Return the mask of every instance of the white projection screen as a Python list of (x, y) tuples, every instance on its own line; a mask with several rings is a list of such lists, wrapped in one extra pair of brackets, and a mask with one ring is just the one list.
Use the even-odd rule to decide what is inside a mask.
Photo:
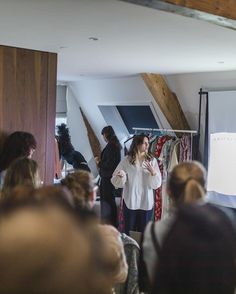
[(208, 126), (208, 149), (208, 179), (207, 184), (208, 196), (208, 201), (223, 206), (236, 208), (236, 90), (232, 91), (214, 91), (208, 92), (208, 104), (209, 109)]

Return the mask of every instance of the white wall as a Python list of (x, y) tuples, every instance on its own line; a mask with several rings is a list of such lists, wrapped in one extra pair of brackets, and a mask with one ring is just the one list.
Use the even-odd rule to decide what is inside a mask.
[(62, 85), (58, 85), (57, 87), (56, 96), (56, 113), (61, 114), (61, 113), (65, 113), (67, 112), (66, 97), (67, 86)]
[[(73, 143), (85, 156), (88, 161), (92, 155), (84, 125), (78, 107), (80, 105), (100, 141), (102, 146), (105, 146), (100, 134), (101, 130), (106, 124), (106, 123), (97, 105), (112, 105), (152, 103), (162, 123), (161, 127), (165, 128), (169, 128), (169, 124), (164, 117), (155, 101), (140, 76), (129, 77), (95, 80), (85, 80), (69, 83), (69, 91), (67, 104), (68, 110), (68, 124), (70, 128)], [(165, 77), (170, 89), (176, 93), (185, 114), (192, 130), (197, 130), (198, 125), (199, 93), (200, 88), (225, 88), (236, 88), (236, 70), (229, 72), (198, 73), (190, 74), (169, 75)]]
[(67, 125), (69, 129), (71, 137), (71, 140), (72, 144), (77, 151), (81, 152), (87, 161), (89, 161), (93, 156), (91, 148), (89, 143), (86, 126), (85, 126), (82, 115), (79, 108), (80, 106), (78, 102), (70, 88), (71, 87), (68, 87), (67, 92)]
[(176, 93), (188, 121), (192, 129), (197, 130), (198, 124), (199, 98), (199, 92), (200, 88), (207, 89), (236, 89), (236, 71), (231, 71), (227, 72), (214, 72), (204, 73), (184, 74), (170, 75), (166, 76), (166, 80), (168, 84), (172, 91)]
[[(232, 89), (236, 89), (236, 71), (229, 71), (227, 72), (216, 72), (202, 73), (184, 74), (172, 75), (166, 76), (166, 80), (168, 84), (172, 91), (176, 93), (186, 117), (190, 125), (191, 129), (196, 130), (198, 129), (198, 123), (199, 101), (199, 92), (200, 88), (206, 89), (217, 89), (215, 90), (223, 89), (228, 90)], [(203, 160), (204, 147), (205, 111), (204, 113), (205, 105), (205, 99), (203, 98), (202, 112), (201, 116), (200, 135), (200, 152)], [(219, 116), (219, 120), (221, 119)]]
[(134, 76), (132, 77), (118, 78), (95, 80), (87, 80), (76, 82), (69, 83), (72, 90), (93, 128), (96, 132), (101, 143), (101, 144), (105, 145), (103, 141), (100, 134), (101, 130), (106, 124), (106, 123), (97, 105), (132, 105), (139, 104), (139, 105), (152, 103), (159, 118), (161, 122), (160, 127), (169, 128), (169, 125), (162, 113), (160, 112), (159, 108), (148, 89), (146, 87), (141, 77), (139, 76)]

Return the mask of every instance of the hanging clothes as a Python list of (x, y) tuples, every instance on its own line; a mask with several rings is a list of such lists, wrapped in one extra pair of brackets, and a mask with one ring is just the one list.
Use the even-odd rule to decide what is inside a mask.
[(183, 135), (181, 139), (180, 140), (180, 156), (179, 161), (181, 162), (188, 161), (192, 159), (191, 144), (191, 139), (189, 135)]
[[(154, 199), (155, 203), (154, 208), (154, 217), (155, 221), (161, 219), (162, 205), (162, 186), (155, 190), (154, 195), (155, 193)], [(163, 163), (159, 158), (163, 147), (166, 141), (167, 141), (171, 138), (168, 136), (162, 136), (157, 138), (157, 142), (155, 151), (154, 156), (157, 158), (159, 167), (161, 174), (162, 178), (163, 176)]]

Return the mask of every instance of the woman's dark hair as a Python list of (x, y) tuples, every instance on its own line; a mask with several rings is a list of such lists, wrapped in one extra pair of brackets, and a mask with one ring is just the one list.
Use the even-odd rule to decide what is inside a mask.
[[(138, 147), (143, 144), (144, 138), (147, 138), (149, 142), (149, 137), (147, 135), (143, 134), (139, 135), (135, 135), (131, 144), (129, 151), (128, 150), (128, 155), (130, 163), (134, 165), (136, 160), (136, 156), (138, 153)], [(148, 157), (145, 159), (149, 160), (153, 157), (152, 156), (149, 152), (146, 156)]]
[(31, 149), (36, 149), (37, 145), (36, 141), (34, 137), (31, 133), (19, 131), (17, 131), (8, 136), (3, 146), (3, 150), (1, 155), (0, 158), (0, 172), (7, 169), (12, 162), (18, 158), (23, 157), (28, 157), (30, 154)]
[(101, 134), (105, 136), (105, 137), (109, 143), (113, 143), (115, 145), (120, 149), (121, 149), (121, 145), (117, 137), (113, 128), (111, 128), (113, 127), (109, 125), (105, 127), (104, 127), (101, 132)]
[(158, 264), (154, 281), (153, 294), (181, 294), (185, 293), (198, 294), (233, 294), (236, 286), (236, 265), (235, 261), (236, 255), (236, 233), (230, 220), (223, 211), (209, 204), (204, 205), (194, 206), (188, 205), (181, 208), (173, 225), (164, 241)]
[(67, 125), (63, 123), (62, 124), (57, 126), (57, 131), (58, 135), (57, 138), (59, 145), (60, 157), (72, 153), (74, 150), (74, 148), (71, 142), (71, 138), (69, 132), (69, 128), (65, 126)]
[(199, 162), (195, 161), (190, 161), (188, 162), (184, 162), (176, 165), (170, 174), (168, 178), (168, 182), (167, 186), (169, 191), (170, 197), (176, 206), (180, 205), (184, 203), (191, 203), (197, 200), (202, 199), (205, 195), (206, 170)]

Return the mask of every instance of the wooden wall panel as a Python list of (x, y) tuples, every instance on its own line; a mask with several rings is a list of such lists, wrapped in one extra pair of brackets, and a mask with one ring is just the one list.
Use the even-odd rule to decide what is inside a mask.
[(47, 101), (47, 112), (46, 121), (47, 127), (46, 144), (46, 148), (47, 152), (45, 157), (47, 165), (49, 167), (49, 163), (51, 164), (50, 168), (45, 169), (46, 176), (46, 179), (49, 179), (51, 182), (52, 170), (54, 175), (54, 169), (55, 147), (55, 126), (56, 104), (56, 74), (55, 74), (57, 70), (57, 56), (52, 54), (51, 53), (48, 57), (48, 78)]
[(49, 183), (53, 181), (54, 147), (53, 143), (55, 128), (56, 82), (56, 71), (57, 55), (53, 53), (43, 52), (4, 46), (0, 46), (0, 130), (6, 132), (10, 133), (18, 130), (31, 132), (36, 138), (38, 146), (33, 158), (39, 163), (41, 171), (41, 176), (45, 183)]

